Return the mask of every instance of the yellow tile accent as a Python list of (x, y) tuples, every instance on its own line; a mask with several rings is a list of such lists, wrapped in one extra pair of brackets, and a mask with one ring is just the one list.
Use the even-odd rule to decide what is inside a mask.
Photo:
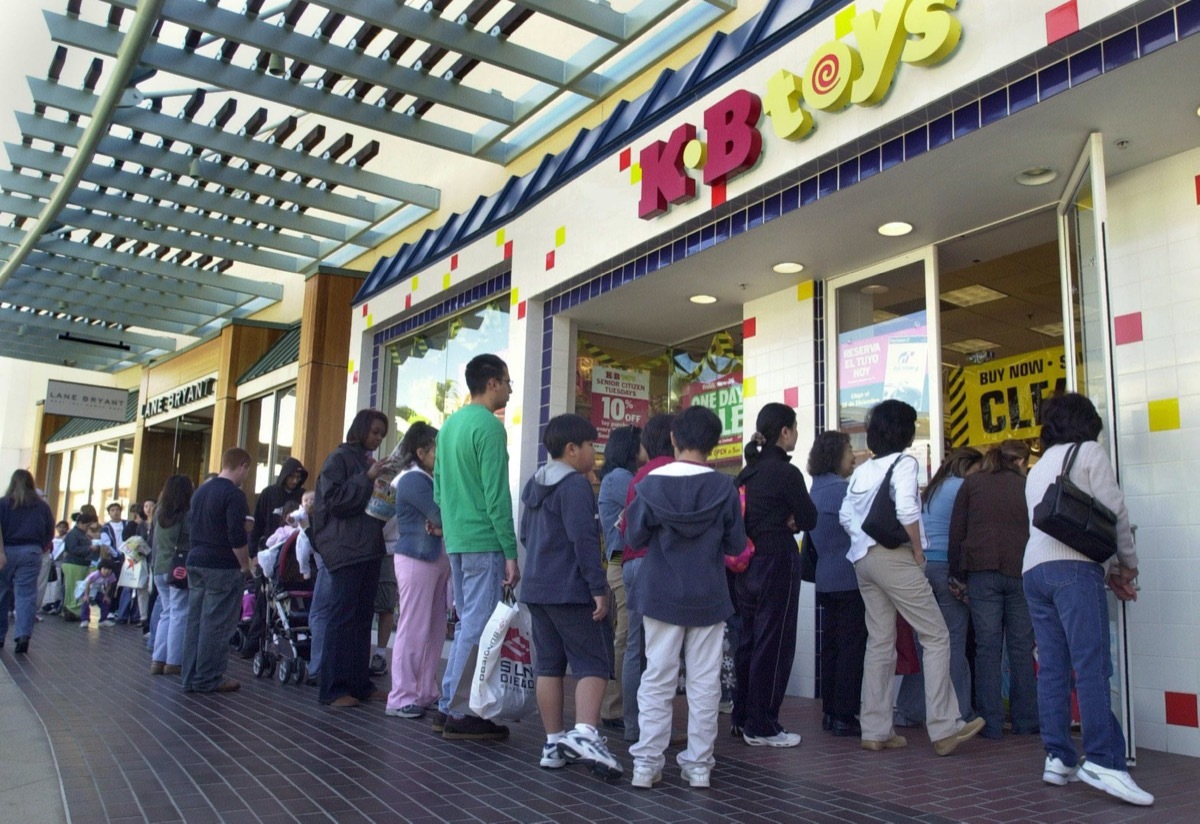
[(742, 389), (743, 391), (743, 398), (753, 398), (756, 394), (756, 377), (752, 376), (744, 377)]
[(448, 289), (451, 284), (451, 274), (446, 272), (443, 276), (443, 289)]
[(351, 358), (348, 363), (348, 370), (349, 372), (353, 372), (355, 368), (355, 361)]
[(512, 415), (511, 420), (512, 425), (520, 425), (522, 418), (521, 410), (518, 408)]
[(855, 4), (851, 4), (835, 15), (835, 37), (840, 40), (852, 31), (852, 22), (856, 14)]
[(555, 237), (555, 246), (560, 247), (565, 243), (566, 237), (566, 226), (561, 226), (556, 230)]
[(414, 275), (411, 280), (411, 291), (413, 292), (417, 291), (419, 283), (418, 276)]
[(640, 183), (642, 179), (642, 170), (639, 163), (631, 163), (630, 170), (630, 181), (631, 185), (636, 185)]
[(495, 244), (498, 248), (504, 246), (505, 242), (505, 230), (501, 229), (496, 232), (495, 240)]
[(812, 299), (814, 292), (813, 281), (806, 281), (797, 285), (797, 300), (802, 301)]
[(1179, 429), (1181, 425), (1179, 402), (1177, 398), (1163, 399), (1148, 402), (1149, 422), (1149, 430), (1153, 432)]
[(510, 305), (515, 306), (519, 304), (520, 300), (519, 295), (519, 291), (517, 287), (513, 287), (511, 292), (510, 299)]
[(373, 325), (373, 314), (368, 314), (366, 318), (366, 328), (370, 329)]

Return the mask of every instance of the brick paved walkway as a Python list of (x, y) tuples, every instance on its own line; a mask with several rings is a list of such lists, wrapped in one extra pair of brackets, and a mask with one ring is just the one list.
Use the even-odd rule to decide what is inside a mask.
[(6, 646), (0, 660), (47, 726), (72, 822), (365, 822), (649, 821), (828, 822), (1018, 822), (1200, 822), (1200, 759), (1143, 751), (1135, 774), (1139, 783), (1158, 797), (1155, 808), (1126, 806), (1080, 784), (1055, 789), (1040, 782), (1041, 742), (1029, 737), (971, 742), (950, 758), (936, 758), (922, 731), (910, 730), (907, 750), (868, 754), (854, 740), (833, 738), (821, 732), (818, 702), (790, 698), (784, 705), (784, 723), (805, 738), (797, 750), (753, 749), (722, 733), (711, 790), (691, 790), (680, 780), (670, 752), (663, 783), (651, 791), (632, 790), (628, 780), (631, 767), (624, 743), (609, 741), (614, 753), (626, 763), (626, 778), (608, 785), (578, 767), (546, 772), (536, 766), (543, 735), (537, 719), (513, 726), (511, 739), (502, 743), (447, 742), (432, 733), (427, 722), (386, 718), (381, 703), (346, 711), (321, 708), (312, 688), (254, 680), (246, 661), (232, 660), (229, 674), (243, 681), (242, 691), (228, 695), (184, 695), (177, 677), (151, 677), (137, 628), (86, 629), (54, 619), (38, 626), (29, 655), (16, 658)]

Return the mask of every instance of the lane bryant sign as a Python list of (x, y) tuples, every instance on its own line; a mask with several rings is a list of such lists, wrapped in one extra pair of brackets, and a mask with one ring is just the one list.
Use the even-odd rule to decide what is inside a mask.
[(215, 393), (215, 385), (218, 379), (214, 376), (210, 376), (177, 388), (170, 392), (151, 399), (142, 405), (141, 412), (143, 418), (149, 418), (187, 405), (211, 396)]
[(638, 217), (649, 220), (667, 212), (671, 205), (689, 201), (696, 196), (696, 182), (687, 171), (702, 169), (705, 186), (720, 186), (754, 166), (762, 153), (762, 136), (757, 124), (765, 111), (778, 138), (794, 141), (805, 139), (814, 129), (813, 110), (833, 114), (851, 106), (876, 106), (884, 100), (900, 63), (932, 68), (952, 55), (962, 36), (961, 22), (951, 14), (959, 0), (887, 0), (880, 11), (866, 11), (852, 19), (855, 47), (834, 39), (814, 51), (801, 75), (781, 69), (767, 81), (764, 98), (748, 90), (736, 90), (703, 113), (704, 140), (699, 139), (696, 125), (680, 124), (666, 141), (656, 141), (640, 150), (641, 196), (638, 205)]

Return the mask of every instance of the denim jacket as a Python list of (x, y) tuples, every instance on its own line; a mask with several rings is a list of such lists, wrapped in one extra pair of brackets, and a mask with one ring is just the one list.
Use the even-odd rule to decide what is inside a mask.
[(396, 492), (396, 541), (388, 543), (388, 551), (423, 561), (436, 561), (444, 551), (442, 538), (426, 533), (426, 520), (438, 527), (442, 525), (440, 509), (434, 501), (432, 477), (421, 468), (414, 466), (400, 473), (393, 482)]

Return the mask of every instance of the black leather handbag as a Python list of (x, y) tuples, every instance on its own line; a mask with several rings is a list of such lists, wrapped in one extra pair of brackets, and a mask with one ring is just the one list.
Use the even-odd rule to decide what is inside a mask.
[(905, 455), (901, 454), (888, 469), (877, 491), (862, 525), (863, 532), (885, 548), (894, 549), (910, 541), (907, 531), (897, 518), (894, 501), (891, 496), (890, 483), (895, 466)]
[(1117, 547), (1116, 523), (1117, 517), (1114, 512), (1072, 482), (1069, 476), (1081, 445), (1077, 442), (1069, 449), (1060, 475), (1047, 489), (1041, 501), (1034, 508), (1032, 521), (1033, 526), (1053, 537), (1097, 563), (1105, 563), (1115, 554)]

